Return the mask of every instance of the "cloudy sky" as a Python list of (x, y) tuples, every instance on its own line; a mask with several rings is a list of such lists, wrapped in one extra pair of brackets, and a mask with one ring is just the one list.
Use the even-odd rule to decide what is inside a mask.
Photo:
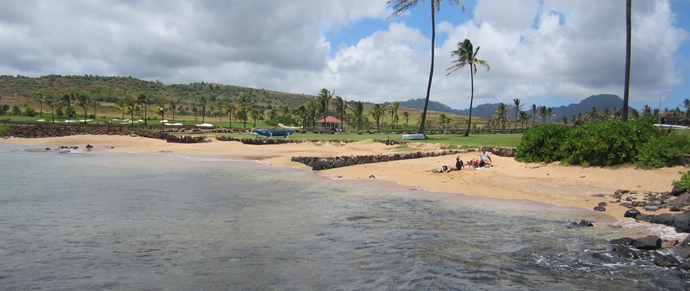
[[(317, 94), (321, 88), (326, 88), (347, 99), (373, 102), (400, 101), (424, 97), (429, 67), (431, 30), (429, 1), (423, 1), (407, 13), (390, 19), (392, 7), (382, 0), (0, 0), (0, 74), (36, 77), (49, 74), (127, 76), (173, 84), (203, 81), (297, 93)], [(519, 97), (523, 104), (555, 106), (575, 103), (591, 95), (605, 93), (623, 96), (625, 52), (625, 0), (464, 0), (466, 11), (444, 0), (437, 18), (436, 59), (431, 99), (458, 109), (469, 108), (470, 74), (466, 67), (446, 77), (451, 58), (450, 54), (465, 37), (481, 48), (477, 57), (490, 63), (491, 71), (481, 67), (475, 77), (475, 104), (511, 101)], [(633, 43), (630, 105), (639, 109), (646, 104), (656, 108), (662, 93), (671, 90), (662, 97), (662, 107), (676, 107), (690, 95), (690, 0), (633, 0)]]

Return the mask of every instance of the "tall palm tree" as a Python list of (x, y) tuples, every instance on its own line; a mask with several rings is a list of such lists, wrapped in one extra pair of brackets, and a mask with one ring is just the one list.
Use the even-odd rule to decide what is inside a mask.
[(501, 125), (502, 129), (505, 130), (506, 124), (509, 120), (508, 113), (508, 107), (505, 103), (501, 102), (502, 103), (499, 103), (496, 109), (494, 116), (497, 123), (497, 124)]
[(169, 107), (171, 111), (172, 115), (172, 119), (174, 122), (175, 117), (175, 113), (179, 106), (179, 99), (178, 101), (172, 100), (171, 102), (170, 100), (170, 105)]
[(477, 72), (477, 64), (487, 67), (487, 73), (490, 69), (490, 66), (487, 61), (477, 59), (476, 57), (480, 47), (477, 47), (475, 51), (471, 42), (468, 38), (458, 44), (458, 49), (451, 53), (451, 57), (457, 57), (457, 59), (453, 61), (454, 65), (447, 69), (449, 75), (455, 71), (469, 64), (471, 75), (471, 99), (469, 111), (469, 118), (468, 127), (465, 136), (469, 136), (471, 123), (473, 100), (474, 86), (473, 81), (473, 77)]
[(381, 131), (380, 130), (380, 126), (381, 120), (385, 113), (385, 106), (381, 104), (376, 104), (372, 109), (369, 114), (375, 119), (377, 127), (377, 130)]
[(341, 120), (341, 129), (344, 129), (344, 122), (347, 106), (347, 102), (340, 96), (336, 96), (335, 99), (335, 109), (337, 114), (337, 118)]
[(396, 123), (398, 119), (398, 115), (397, 112), (399, 107), (401, 103), (399, 101), (395, 101), (390, 104), (389, 109), (391, 116), (391, 129), (394, 129)]
[[(441, 0), (430, 0), (431, 8), (432, 35), (431, 40), (431, 62), (427, 88), (425, 104), (421, 118), (420, 127), (417, 133), (424, 134), (424, 129), (429, 99), (433, 76), (434, 66), (435, 31), (435, 15), (440, 9), (440, 4)], [(400, 15), (414, 7), (417, 4), (424, 0), (388, 0), (388, 4), (394, 2), (393, 11), (389, 18)], [(456, 4), (462, 7), (463, 13), (465, 12), (465, 6), (460, 0), (448, 0), (449, 4)]]
[(41, 94), (43, 93), (38, 93), (34, 98), (35, 101), (39, 102), (40, 106), (40, 117), (43, 117), (43, 112), (42, 107), (44, 103), (45, 99), (44, 98), (49, 95), (47, 95)]
[(86, 124), (87, 122), (87, 108), (89, 104), (90, 100), (90, 98), (85, 94), (81, 94), (81, 93), (77, 95), (77, 101), (80, 107), (81, 106), (83, 108), (84, 112), (84, 122), (82, 123)]
[(228, 104), (223, 108), (223, 112), (228, 115), (229, 123), (229, 128), (232, 128), (232, 116), (236, 111), (237, 108), (232, 104)]
[(521, 111), (519, 115), (519, 119), (521, 120), (522, 129), (524, 129), (525, 123), (526, 122), (532, 117), (530, 114), (524, 111)]
[(626, 51), (625, 74), (625, 82), (623, 104), (622, 121), (627, 121), (628, 119), (629, 87), (630, 83), (630, 71), (631, 49), (631, 4), (632, 0), (626, 0)]
[(323, 113), (323, 118), (325, 119), (328, 113), (330, 100), (331, 100), (335, 91), (331, 92), (329, 92), (326, 88), (322, 88), (316, 98), (319, 106), (319, 110)]
[(538, 113), (538, 109), (536, 105), (537, 104), (532, 104), (532, 105), (530, 109), (532, 116), (532, 127), (534, 127), (534, 122)]
[(262, 116), (258, 110), (252, 110), (250, 113), (250, 115), (254, 122), (253, 125), (253, 127), (256, 127), (257, 120)]
[(565, 116), (563, 116), (562, 121), (564, 125), (567, 125), (568, 123), (568, 118)]
[(548, 113), (547, 111), (547, 107), (545, 106), (540, 106), (538, 109), (538, 114), (541, 118), (543, 123), (544, 121), (545, 123), (545, 117), (546, 117)]
[(546, 114), (548, 117), (550, 125), (551, 123), (551, 117), (556, 115), (555, 112), (554, 112), (552, 107), (550, 107), (546, 109)]
[(364, 119), (364, 111), (363, 102), (361, 101), (357, 101), (352, 108), (352, 111), (353, 119), (357, 126), (357, 131), (359, 132), (361, 131), (361, 127), (363, 123)]
[(246, 124), (248, 116), (249, 104), (248, 100), (247, 100), (246, 96), (242, 95), (238, 100), (237, 110), (237, 114), (238, 118), (242, 119), (244, 122), (243, 128), (246, 128)]
[(75, 97), (74, 93), (70, 93), (72, 94), (66, 94), (62, 97), (61, 102), (66, 105), (67, 109), (66, 109), (68, 121), (67, 120), (68, 124), (70, 121), (71, 113), (70, 115), (71, 107), (71, 101), (75, 100), (76, 97)]
[(202, 121), (200, 122), (204, 123), (205, 117), (206, 113), (205, 115), (206, 110), (207, 100), (205, 96), (201, 96), (198, 101), (200, 106), (201, 106), (202, 112)]
[(52, 123), (54, 123), (54, 107), (56, 104), (56, 100), (50, 95), (48, 95), (43, 98), (43, 101), (46, 105), (51, 107), (51, 111)]
[(148, 97), (144, 94), (140, 94), (136, 101), (137, 104), (141, 104), (143, 109), (143, 114), (144, 124), (147, 124), (147, 111)]
[(521, 100), (518, 98), (516, 98), (512, 100), (514, 102), (512, 106), (511, 107), (515, 109), (516, 122), (515, 123), (515, 129), (517, 128), (518, 118), (518, 112), (521, 111), (524, 106), (525, 105), (521, 104)]

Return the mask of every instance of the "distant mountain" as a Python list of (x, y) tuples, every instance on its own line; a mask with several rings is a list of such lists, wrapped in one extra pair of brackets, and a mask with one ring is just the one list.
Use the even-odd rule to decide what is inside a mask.
[[(554, 107), (553, 109), (556, 115), (552, 120), (560, 120), (565, 116), (570, 120), (572, 116), (582, 112), (583, 116), (590, 108), (595, 107), (599, 113), (606, 109), (621, 108), (624, 102), (618, 95), (604, 94), (587, 97), (577, 104), (573, 103), (569, 105), (565, 106)], [(492, 117), (499, 103), (488, 103), (479, 105), (473, 108), (472, 112), (473, 116), (484, 117)], [(469, 114), (469, 109), (465, 109), (461, 110), (453, 109), (446, 105), (435, 101), (429, 101), (428, 110), (451, 113), (468, 116)], [(401, 107), (419, 109), (423, 109), (425, 99), (419, 98), (401, 102)], [(523, 111), (529, 112), (529, 108), (532, 104), (525, 104)], [(511, 110), (510, 116), (514, 116), (514, 111)], [(391, 104), (387, 102), (386, 105)]]

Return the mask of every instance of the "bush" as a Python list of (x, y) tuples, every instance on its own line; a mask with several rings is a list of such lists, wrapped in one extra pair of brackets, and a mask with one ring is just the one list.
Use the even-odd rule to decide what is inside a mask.
[(625, 122), (617, 121), (604, 121), (592, 123), (586, 123), (578, 127), (573, 129), (561, 149), (563, 156), (562, 162), (565, 164), (579, 164), (585, 166), (597, 165), (602, 166), (610, 166), (625, 163), (632, 162), (633, 158), (637, 156), (639, 148), (645, 143), (658, 135), (658, 134), (651, 121), (646, 119)]
[(9, 126), (0, 126), (0, 136), (6, 135), (9, 132), (10, 128)]
[(674, 180), (673, 183), (674, 186), (678, 186), (686, 189), (690, 189), (690, 171), (688, 171), (684, 173), (682, 172), (679, 173), (682, 174), (681, 180), (679, 181)]
[(33, 117), (37, 115), (37, 113), (34, 108), (30, 106), (26, 106), (22, 114), (25, 116), (28, 116)]
[(572, 128), (564, 125), (554, 124), (549, 124), (531, 128), (524, 133), (520, 144), (517, 149), (516, 160), (522, 162), (548, 162), (560, 160), (563, 156), (560, 150), (561, 146), (565, 141)]
[(638, 154), (635, 158), (635, 164), (646, 169), (664, 167), (676, 166), (682, 154), (690, 153), (690, 136), (679, 134), (672, 134), (667, 136), (662, 136), (651, 140), (641, 146)]

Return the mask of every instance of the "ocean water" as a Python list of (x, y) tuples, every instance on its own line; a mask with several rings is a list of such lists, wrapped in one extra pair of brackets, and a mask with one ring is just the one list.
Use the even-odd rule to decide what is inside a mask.
[[(645, 234), (648, 230), (618, 228), (611, 218), (592, 211), (521, 200), (502, 200), (412, 189), (382, 180), (339, 180), (318, 173), (272, 167), (257, 162), (181, 156), (170, 153), (148, 154), (109, 153), (59, 153), (34, 147), (1, 144), (0, 153), (0, 290), (548, 290), (689, 290), (689, 274), (657, 267), (646, 261), (615, 260), (602, 262), (591, 255), (609, 249), (608, 239)], [(596, 221), (597, 227), (574, 229), (567, 224), (582, 219)]]

